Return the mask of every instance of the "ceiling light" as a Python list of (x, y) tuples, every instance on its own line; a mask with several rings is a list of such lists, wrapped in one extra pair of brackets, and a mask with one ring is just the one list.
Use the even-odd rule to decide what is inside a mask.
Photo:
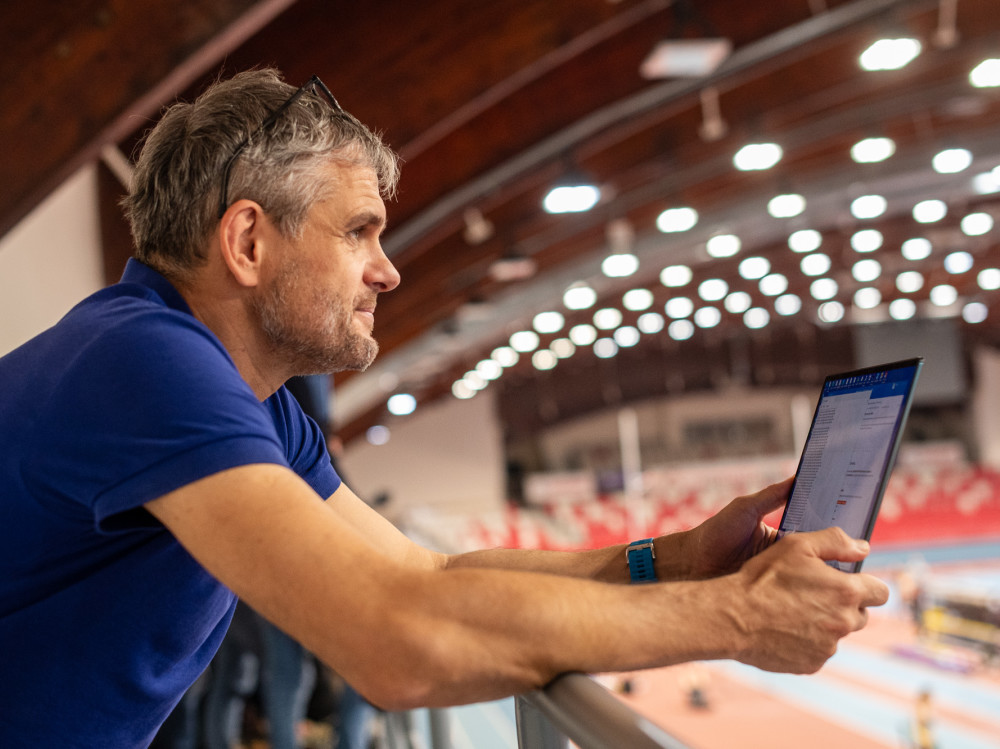
[(680, 341), (691, 338), (695, 329), (692, 321), (686, 320), (676, 320), (670, 323), (668, 327), (668, 334), (672, 339)]
[(973, 189), (976, 194), (981, 195), (986, 195), (1000, 192), (1000, 167), (991, 171), (978, 174), (973, 177)]
[(698, 214), (695, 209), (688, 207), (676, 207), (665, 210), (659, 214), (656, 220), (656, 225), (659, 230), (664, 233), (678, 233), (687, 231), (693, 228), (698, 222)]
[(536, 315), (533, 320), (533, 326), (538, 333), (545, 334), (556, 333), (564, 327), (565, 323), (565, 319), (563, 315), (556, 311), (546, 311)]
[(983, 212), (977, 212), (966, 215), (961, 221), (961, 230), (968, 236), (981, 236), (991, 231), (994, 225), (994, 220), (990, 214)]
[(668, 316), (675, 319), (685, 318), (691, 315), (694, 309), (694, 304), (689, 298), (683, 297), (676, 297), (669, 300), (665, 305), (665, 311)]
[(903, 293), (913, 293), (920, 290), (924, 284), (924, 277), (919, 271), (905, 271), (898, 274), (896, 280), (896, 286), (899, 291)]
[(698, 288), (699, 296), (706, 301), (718, 301), (724, 298), (728, 292), (728, 285), (724, 280), (715, 278), (706, 280), (701, 283)]
[(709, 255), (714, 258), (721, 258), (730, 257), (738, 253), (741, 248), (741, 240), (736, 235), (730, 234), (722, 234), (711, 237), (706, 244), (706, 250)]
[(1000, 289), (1000, 269), (994, 268), (988, 268), (981, 270), (977, 276), (977, 282), (981, 289), (986, 290), (996, 290)]
[(520, 353), (527, 353), (535, 350), (538, 346), (540, 342), (538, 334), (533, 331), (527, 330), (524, 330), (513, 333), (508, 341), (511, 348)]
[(674, 288), (683, 286), (690, 282), (693, 274), (689, 267), (682, 265), (673, 265), (667, 267), (662, 270), (659, 277), (661, 282), (664, 286)]
[(770, 215), (775, 218), (791, 218), (799, 215), (805, 210), (806, 204), (805, 198), (799, 194), (783, 194), (774, 197), (768, 203), (767, 209)]
[(896, 320), (906, 320), (911, 318), (915, 315), (916, 309), (916, 305), (913, 300), (906, 298), (900, 298), (891, 302), (889, 306), (889, 313), (892, 318)]
[(741, 277), (747, 280), (754, 280), (762, 278), (769, 272), (771, 267), (770, 263), (766, 258), (758, 256), (745, 258), (739, 265), (738, 270)]
[(954, 286), (947, 284), (941, 284), (932, 288), (930, 292), (930, 302), (936, 306), (943, 307), (949, 307), (956, 302), (958, 298), (957, 290)]
[(922, 223), (933, 223), (942, 220), (947, 214), (947, 205), (943, 200), (935, 199), (928, 199), (920, 202), (915, 205), (912, 211), (912, 215), (915, 221)]
[(866, 283), (876, 280), (881, 274), (882, 269), (879, 261), (872, 259), (865, 259), (855, 263), (852, 268), (852, 275), (859, 283)]
[(728, 133), (728, 125), (722, 117), (718, 89), (713, 86), (707, 86), (700, 91), (700, 98), (702, 117), (702, 121), (698, 129), (699, 136), (706, 142), (711, 143), (721, 139)]
[(753, 171), (770, 169), (780, 161), (783, 155), (782, 147), (773, 143), (759, 143), (757, 144), (749, 144), (740, 149), (735, 155), (733, 159), (734, 166), (741, 171)]
[(851, 149), (851, 157), (857, 163), (876, 163), (886, 160), (895, 153), (895, 144), (893, 140), (887, 137), (870, 137), (857, 142)]
[(977, 324), (986, 320), (988, 316), (988, 308), (984, 303), (978, 302), (972, 302), (965, 305), (962, 311), (962, 316), (965, 321), (972, 324)]
[(456, 398), (464, 400), (472, 398), (476, 393), (476, 391), (468, 387), (463, 380), (456, 380), (453, 384), (451, 389), (453, 394)]
[(788, 316), (796, 314), (801, 310), (802, 304), (801, 298), (794, 294), (784, 294), (775, 299), (775, 311), (782, 316)]
[(717, 308), (711, 307), (702, 307), (695, 312), (693, 320), (696, 325), (701, 328), (711, 328), (717, 326), (721, 321), (721, 313)]
[(784, 293), (788, 288), (788, 280), (783, 274), (777, 273), (771, 273), (760, 280), (759, 284), (759, 288), (762, 293), (768, 296), (777, 296)]
[(397, 416), (403, 416), (408, 415), (414, 412), (417, 404), (415, 398), (412, 394), (404, 393), (399, 393), (390, 397), (387, 402), (387, 407), (390, 413)]
[(755, 307), (746, 311), (743, 316), (744, 323), (748, 328), (755, 329), (760, 329), (766, 327), (770, 321), (770, 316), (766, 309), (759, 307)]
[(382, 425), (375, 425), (366, 430), (366, 439), (372, 446), (380, 446), (384, 445), (389, 441), (391, 434), (388, 428)]
[(622, 326), (613, 333), (614, 340), (619, 347), (624, 348), (635, 346), (639, 341), (641, 337), (638, 328), (631, 326)]
[(595, 328), (588, 324), (580, 324), (571, 328), (568, 335), (571, 341), (578, 346), (586, 346), (592, 344), (597, 338), (597, 332)]
[(843, 318), (845, 312), (845, 308), (840, 302), (834, 301), (830, 301), (820, 305), (817, 311), (817, 315), (822, 322), (829, 323), (835, 323), (839, 321)]
[(612, 338), (600, 338), (594, 343), (593, 350), (596, 356), (606, 359), (614, 357), (618, 352), (618, 346)]
[(489, 265), (489, 274), (492, 279), (501, 282), (508, 282), (529, 279), (537, 272), (537, 264), (534, 259), (515, 255), (510, 255), (497, 259)]
[(617, 278), (630, 276), (638, 270), (639, 264), (638, 258), (633, 253), (617, 253), (607, 256), (602, 263), (601, 269), (605, 276), (612, 278)]
[(829, 257), (822, 253), (813, 253), (802, 258), (800, 265), (801, 272), (808, 276), (819, 276), (824, 274), (830, 270), (831, 266), (831, 261)]
[(653, 293), (647, 289), (641, 288), (637, 288), (629, 291), (624, 294), (622, 299), (624, 307), (631, 311), (640, 311), (645, 310), (652, 306), (654, 299)]
[(649, 334), (656, 334), (663, 330), (665, 323), (663, 316), (655, 312), (650, 312), (640, 315), (637, 321), (637, 327), (642, 333)]
[(850, 242), (853, 249), (860, 253), (866, 253), (875, 251), (881, 247), (883, 243), (883, 236), (880, 231), (873, 229), (866, 229), (855, 232), (852, 236)]
[(463, 214), (463, 219), (465, 226), (463, 233), (463, 237), (467, 244), (475, 246), (479, 245), (488, 240), (494, 235), (494, 226), (483, 214), (479, 208), (470, 207), (465, 210)]
[(822, 301), (831, 299), (837, 294), (839, 289), (836, 281), (830, 278), (821, 278), (812, 282), (810, 286), (810, 294), (815, 300)]
[(701, 77), (709, 75), (728, 57), (732, 49), (731, 40), (724, 38), (704, 38), (700, 39), (670, 39), (659, 42), (642, 62), (639, 69), (641, 76), (649, 80), (684, 77)]
[(970, 72), (969, 77), (970, 83), (976, 88), (995, 87), (1000, 86), (1000, 59), (993, 58), (985, 60), (978, 65)]
[(608, 222), (605, 228), (605, 234), (610, 248), (613, 253), (628, 253), (632, 251), (635, 241), (635, 230), (633, 225), (628, 219), (622, 218), (617, 218)]
[(901, 253), (907, 260), (916, 261), (926, 259), (932, 253), (932, 245), (930, 241), (925, 238), (919, 237), (909, 239), (904, 241), (901, 246)]
[(747, 292), (741, 291), (737, 291), (725, 296), (724, 305), (727, 311), (734, 314), (741, 314), (748, 310), (752, 304), (752, 297)]
[(622, 312), (615, 308), (603, 308), (594, 313), (593, 322), (596, 328), (603, 330), (610, 330), (620, 325), (623, 318)]
[(515, 365), (519, 360), (519, 354), (512, 348), (508, 346), (502, 346), (493, 350), (490, 357), (492, 359), (504, 367), (510, 367)]
[(502, 375), (504, 367), (492, 358), (480, 361), (475, 367), (475, 371), (486, 380), (496, 380)]
[(789, 248), (798, 253), (802, 253), (811, 252), (819, 248), (822, 243), (822, 234), (818, 231), (810, 229), (803, 229), (792, 233), (789, 237), (788, 242)]
[(558, 358), (550, 349), (542, 349), (535, 352), (532, 356), (532, 364), (536, 369), (541, 371), (550, 370), (554, 368), (558, 362)]
[(944, 260), (944, 267), (947, 272), (951, 274), (959, 274), (967, 272), (973, 268), (974, 264), (973, 256), (969, 252), (963, 251), (956, 251), (947, 255)]
[(887, 201), (882, 195), (865, 195), (859, 197), (852, 201), (850, 208), (851, 213), (855, 218), (862, 219), (868, 219), (875, 218), (882, 215), (887, 210)]
[(543, 207), (545, 211), (551, 214), (576, 213), (589, 211), (596, 205), (601, 196), (600, 190), (597, 186), (589, 184), (578, 184), (574, 185), (560, 185), (549, 191), (543, 200)]
[(576, 345), (568, 338), (559, 338), (552, 341), (549, 348), (557, 357), (562, 359), (571, 357), (576, 352)]
[(563, 296), (563, 303), (566, 308), (573, 310), (579, 310), (586, 309), (592, 306), (596, 303), (597, 297), (596, 291), (591, 287), (581, 283), (574, 285), (567, 289)]
[(882, 299), (881, 294), (877, 288), (871, 287), (863, 287), (856, 291), (854, 297), (854, 305), (861, 309), (872, 309), (876, 307), (880, 304)]
[(970, 166), (973, 160), (971, 152), (963, 148), (954, 148), (944, 150), (936, 154), (932, 160), (932, 165), (935, 171), (941, 174), (952, 174), (962, 172)]
[(905, 38), (881, 39), (873, 43), (861, 54), (859, 61), (862, 68), (867, 71), (897, 70), (905, 66), (919, 55), (922, 49), (922, 43), (917, 39)]
[(488, 383), (479, 373), (474, 370), (465, 373), (462, 380), (469, 389), (476, 391), (480, 391), (487, 387)]

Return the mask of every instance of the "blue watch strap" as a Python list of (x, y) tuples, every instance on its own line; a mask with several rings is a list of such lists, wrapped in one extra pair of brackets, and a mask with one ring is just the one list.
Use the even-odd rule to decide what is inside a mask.
[(652, 537), (630, 543), (626, 550), (626, 557), (632, 582), (637, 583), (658, 581), (654, 565), (655, 553)]

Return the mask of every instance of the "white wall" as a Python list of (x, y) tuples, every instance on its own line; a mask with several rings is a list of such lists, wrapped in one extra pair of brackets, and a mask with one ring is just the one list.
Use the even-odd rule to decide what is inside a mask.
[(487, 389), (468, 401), (447, 397), (433, 405), (418, 408), (414, 414), (390, 422), (391, 438), (386, 445), (372, 446), (362, 439), (355, 440), (345, 453), (342, 463), (343, 470), (352, 488), (368, 500), (380, 492), (389, 491), (393, 501), (388, 514), (400, 506), (430, 506), (444, 510), (465, 512), (497, 509), (504, 503), (505, 471), (501, 433), (495, 413), (494, 399)]
[(103, 287), (103, 269), (99, 224), (96, 167), (89, 166), (80, 170), (12, 230), (0, 240), (0, 355), (8, 352), (54, 323), (82, 298)]

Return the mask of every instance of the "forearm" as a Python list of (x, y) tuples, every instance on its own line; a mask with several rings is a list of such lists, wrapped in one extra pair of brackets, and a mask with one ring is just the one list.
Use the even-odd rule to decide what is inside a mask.
[[(628, 583), (630, 579), (625, 553), (626, 545), (621, 544), (599, 549), (568, 552), (512, 549), (493, 549), (477, 551), (446, 557), (443, 565), (448, 569), (479, 568), (516, 570), (540, 572), (567, 577), (575, 577), (611, 583)], [(690, 571), (685, 549), (688, 538), (687, 531), (655, 538), (655, 560), (658, 576), (661, 581), (678, 581), (687, 579)]]
[(413, 690), (394, 706), (450, 704), (485, 700), (538, 688), (565, 671), (596, 672), (629, 670), (697, 660), (739, 656), (746, 640), (728, 606), (735, 592), (732, 579), (706, 583), (672, 583), (638, 586), (613, 585), (520, 571), (462, 568), (400, 579), (399, 595), (405, 598), (406, 621), (399, 621), (398, 637), (387, 637), (386, 648), (401, 647), (398, 657), (390, 652), (379, 652), (391, 662), (406, 662)]

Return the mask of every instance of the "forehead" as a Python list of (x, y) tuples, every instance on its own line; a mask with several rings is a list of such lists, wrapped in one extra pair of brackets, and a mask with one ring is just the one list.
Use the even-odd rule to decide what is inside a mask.
[(323, 198), (314, 205), (313, 210), (318, 211), (334, 220), (349, 220), (353, 215), (362, 213), (370, 215), (384, 224), (386, 215), (384, 202), (381, 196), (377, 174), (374, 169), (366, 164), (345, 158), (333, 158), (320, 169), (326, 185)]

